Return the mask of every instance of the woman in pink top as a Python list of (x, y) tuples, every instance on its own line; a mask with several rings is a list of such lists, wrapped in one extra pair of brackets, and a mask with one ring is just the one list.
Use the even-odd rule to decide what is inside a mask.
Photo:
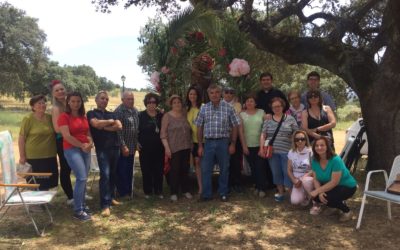
[(88, 121), (85, 115), (85, 110), (81, 94), (77, 92), (73, 92), (67, 95), (65, 112), (60, 115), (57, 122), (61, 133), (63, 137), (63, 145), (65, 157), (76, 177), (76, 181), (73, 193), (74, 201), (74, 218), (83, 221), (90, 220), (91, 218), (90, 213), (85, 204), (85, 199), (86, 185), (89, 171), (91, 154), (91, 149), (93, 146), (93, 142), (90, 133)]

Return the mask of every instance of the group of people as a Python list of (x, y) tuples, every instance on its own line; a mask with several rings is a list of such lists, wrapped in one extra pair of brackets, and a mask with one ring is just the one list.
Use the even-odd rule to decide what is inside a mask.
[[(145, 110), (139, 112), (134, 106), (133, 92), (123, 92), (122, 103), (114, 112), (107, 111), (108, 97), (107, 92), (101, 90), (95, 97), (97, 108), (86, 113), (81, 95), (75, 91), (67, 95), (61, 81), (53, 81), (51, 85), (53, 100), (52, 116), (46, 114), (46, 98), (42, 95), (33, 97), (30, 102), (33, 113), (23, 119), (19, 140), (20, 152), (20, 163), (30, 162), (34, 172), (53, 172), (51, 179), (39, 180), (41, 189), (48, 189), (58, 185), (57, 153), (60, 161), (60, 182), (69, 201), (74, 203), (74, 217), (83, 221), (91, 219), (91, 213), (85, 203), (86, 184), (89, 171), (91, 151), (94, 146), (100, 170), (100, 203), (103, 216), (110, 216), (110, 207), (122, 204), (116, 198), (130, 197), (132, 193), (134, 157), (138, 150), (143, 183), (143, 189), (146, 200), (153, 195), (163, 199), (163, 180), (165, 175), (170, 191), (170, 200), (175, 203), (181, 195), (188, 199), (193, 199), (188, 175), (192, 159), (197, 181), (199, 201), (205, 202), (213, 199), (212, 178), (216, 163), (219, 167), (218, 194), (221, 201), (227, 202), (230, 192), (243, 192), (241, 170), (244, 156), (251, 170), (251, 176), (257, 197), (265, 197), (267, 189), (276, 187), (275, 201), (280, 202), (289, 197), (292, 204), (307, 206), (312, 203), (310, 214), (319, 214), (323, 203), (334, 212), (341, 211), (340, 221), (350, 220), (352, 215), (345, 201), (355, 193), (357, 184), (339, 156), (335, 155), (332, 129), (336, 126), (334, 99), (327, 93), (319, 90), (320, 75), (316, 72), (312, 72), (307, 75), (308, 91), (302, 94), (295, 90), (289, 92), (287, 99), (283, 92), (273, 86), (273, 76), (269, 73), (260, 74), (261, 91), (245, 96), (243, 106), (235, 97), (235, 89), (229, 87), (223, 88), (212, 83), (207, 90), (209, 102), (203, 104), (200, 90), (193, 86), (188, 89), (185, 99), (177, 95), (170, 95), (168, 102), (170, 109), (167, 113), (157, 109), (161, 99), (154, 93), (147, 93), (144, 99)], [(69, 176), (71, 168), (77, 179), (73, 190)]]

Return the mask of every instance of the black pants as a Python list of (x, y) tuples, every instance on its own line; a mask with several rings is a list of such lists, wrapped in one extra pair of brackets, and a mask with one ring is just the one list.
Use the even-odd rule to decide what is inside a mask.
[(177, 195), (180, 187), (182, 193), (186, 193), (189, 189), (188, 184), (189, 178), (188, 180), (188, 175), (190, 164), (190, 149), (185, 149), (179, 151), (172, 154), (170, 162), (171, 168), (167, 176), (169, 180), (171, 195)]
[[(328, 203), (327, 204), (328, 207), (337, 208), (346, 213), (350, 211), (349, 207), (348, 207), (344, 201), (353, 196), (356, 191), (357, 187), (353, 187), (351, 188), (343, 186), (337, 186), (331, 190), (326, 192), (327, 196)], [(321, 202), (318, 196), (313, 199), (317, 202)]]
[(163, 182), (163, 173), (164, 153), (164, 149), (144, 149), (142, 148), (139, 153), (140, 167), (141, 167), (143, 183), (143, 190), (146, 195), (156, 194), (157, 195), (162, 194)]
[(241, 186), (242, 182), (241, 181), (241, 166), (243, 154), (241, 144), (239, 140), (237, 140), (235, 147), (235, 153), (232, 155), (230, 155), (229, 170), (229, 185), (230, 187), (235, 186)]
[(246, 156), (246, 160), (247, 160), (251, 169), (251, 176), (256, 189), (262, 191), (266, 191), (267, 187), (267, 173), (265, 169), (267, 167), (266, 163), (268, 161), (264, 159), (259, 156), (258, 157), (259, 147), (249, 147), (249, 155)]
[[(33, 159), (27, 159), (27, 161), (32, 167), (32, 172), (35, 173), (51, 173), (53, 174), (49, 177), (41, 177), (39, 176), (35, 177), (36, 183), (40, 184), (39, 189), (40, 190), (49, 190), (50, 188), (57, 187), (58, 185), (58, 171), (57, 158), (55, 157), (49, 157), (51, 158)], [(30, 177), (26, 180), (29, 182)]]
[(63, 138), (60, 138), (56, 140), (57, 144), (57, 153), (59, 158), (60, 168), (60, 182), (65, 194), (66, 194), (68, 199), (72, 199), (73, 197), (73, 192), (70, 175), (71, 174), (71, 170), (66, 160), (64, 155), (63, 144)]

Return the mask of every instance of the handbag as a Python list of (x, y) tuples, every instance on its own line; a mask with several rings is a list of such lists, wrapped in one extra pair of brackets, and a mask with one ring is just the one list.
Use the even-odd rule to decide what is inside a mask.
[(391, 185), (387, 188), (387, 192), (390, 193), (400, 195), (400, 174), (397, 174), (396, 178)]
[(266, 158), (271, 158), (272, 156), (273, 150), (273, 146), (272, 146), (275, 139), (284, 120), (285, 120), (286, 116), (284, 115), (281, 119), (271, 139), (272, 140), (266, 140), (263, 147), (264, 153)]

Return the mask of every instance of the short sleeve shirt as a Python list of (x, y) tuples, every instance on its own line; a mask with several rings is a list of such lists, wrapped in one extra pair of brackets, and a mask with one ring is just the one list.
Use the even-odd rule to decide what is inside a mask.
[[(273, 143), (274, 152), (279, 153), (287, 153), (290, 149), (291, 145), (291, 141), (292, 135), (294, 131), (298, 130), (298, 126), (296, 121), (293, 117), (289, 115), (285, 115), (284, 119), (275, 139)], [(262, 132), (267, 134), (267, 140), (271, 140), (272, 137), (274, 133), (278, 126), (279, 122), (278, 122), (273, 119), (268, 120), (264, 121)]]
[(288, 154), (288, 158), (292, 163), (293, 174), (296, 178), (300, 178), (301, 177), (305, 174), (311, 171), (311, 165), (310, 160), (312, 155), (312, 151), (310, 148), (306, 147), (301, 151), (294, 150), (290, 150)]
[(89, 125), (91, 133), (96, 149), (102, 149), (119, 147), (118, 139), (116, 131), (112, 131), (100, 130), (95, 128), (90, 125), (90, 120), (95, 118), (98, 120), (107, 120), (111, 119), (115, 120), (116, 118), (115, 114), (106, 110), (103, 112), (104, 111), (97, 109), (95, 109), (88, 112), (87, 113), (87, 118), (89, 122)]
[(38, 159), (55, 157), (57, 153), (56, 148), (56, 144), (55, 133), (53, 128), (51, 116), (49, 114), (45, 114), (45, 118), (43, 122), (35, 118), (33, 114), (29, 114), (29, 115), (23, 118), (21, 125), (20, 131), (20, 135), (25, 137), (25, 151), (27, 159)]
[(262, 109), (258, 109), (256, 113), (252, 115), (250, 115), (245, 112), (241, 112), (240, 115), (243, 121), (244, 132), (246, 143), (248, 147), (260, 147), (259, 143), (262, 127), (263, 126), (264, 112)]
[[(64, 112), (59, 116), (58, 121), (58, 125), (59, 127), (64, 126), (68, 126), (70, 134), (82, 143), (88, 143), (89, 141), (87, 137), (88, 135), (89, 130), (89, 126), (87, 118), (84, 116), (73, 116), (69, 114)], [(65, 149), (69, 149), (75, 147), (66, 140), (64, 138), (63, 143), (63, 148)]]
[(197, 126), (195, 125), (195, 121), (199, 112), (199, 109), (194, 107), (191, 107), (187, 114), (187, 119), (191, 127), (192, 133), (192, 140), (195, 144), (196, 143), (198, 142), (197, 137)]
[(319, 162), (317, 162), (314, 158), (312, 161), (312, 169), (315, 173), (316, 174), (316, 178), (320, 183), (324, 184), (330, 181), (331, 180), (332, 172), (341, 172), (342, 174), (338, 185), (345, 186), (351, 188), (356, 186), (357, 184), (356, 180), (351, 175), (349, 171), (346, 167), (343, 161), (340, 157), (336, 155), (329, 160), (324, 170), (322, 168)]

